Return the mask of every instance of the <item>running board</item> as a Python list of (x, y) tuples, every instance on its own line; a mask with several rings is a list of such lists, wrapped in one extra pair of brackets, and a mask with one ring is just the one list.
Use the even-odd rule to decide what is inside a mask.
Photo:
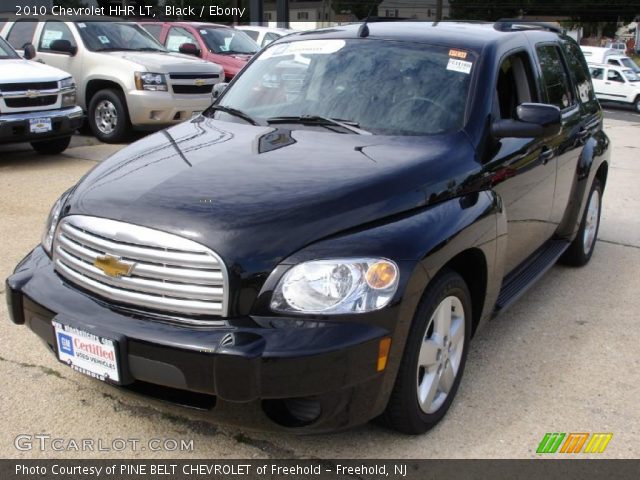
[(544, 273), (553, 266), (569, 246), (571, 242), (556, 240), (551, 240), (520, 267), (506, 277), (505, 278), (496, 303), (494, 314), (502, 313), (507, 308), (522, 296), (536, 281), (542, 277)]

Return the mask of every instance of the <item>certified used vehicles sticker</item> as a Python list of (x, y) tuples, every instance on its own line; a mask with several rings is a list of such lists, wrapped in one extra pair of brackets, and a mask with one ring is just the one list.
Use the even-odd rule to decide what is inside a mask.
[(469, 74), (472, 66), (472, 62), (467, 61), (454, 58), (450, 58), (447, 65), (446, 69), (449, 70)]
[(304, 41), (294, 42), (281, 44), (268, 49), (258, 57), (258, 60), (264, 60), (273, 57), (279, 56), (307, 54), (329, 54), (337, 52), (345, 46), (345, 40), (308, 40)]

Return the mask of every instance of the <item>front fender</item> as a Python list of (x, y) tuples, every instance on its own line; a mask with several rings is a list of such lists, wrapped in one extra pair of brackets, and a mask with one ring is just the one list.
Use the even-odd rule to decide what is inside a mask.
[[(269, 276), (257, 298), (252, 311), (254, 315), (275, 315), (268, 309), (273, 290), (284, 273), (294, 265), (306, 261), (325, 258), (366, 257), (384, 257), (395, 261), (400, 269), (400, 281), (398, 292), (388, 308), (367, 319), (391, 333), (393, 339), (382, 392), (390, 393), (401, 360), (410, 326), (421, 299), (430, 281), (448, 262), (461, 253), (473, 249), (481, 251), (486, 261), (487, 285), (482, 318), (488, 318), (498, 294), (501, 275), (495, 275), (496, 257), (499, 218), (501, 214), (500, 203), (494, 192), (482, 191), (450, 199), (417, 211), (411, 212), (369, 225), (365, 225), (315, 243), (290, 256)], [(336, 316), (319, 315), (308, 318), (313, 321), (358, 321), (358, 315)], [(382, 394), (381, 407), (387, 402), (388, 395)]]

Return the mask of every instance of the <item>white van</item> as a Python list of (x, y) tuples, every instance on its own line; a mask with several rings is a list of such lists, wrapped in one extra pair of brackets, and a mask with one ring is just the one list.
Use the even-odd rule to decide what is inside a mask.
[(587, 63), (596, 64), (603, 64), (607, 63), (607, 58), (613, 55), (618, 56), (621, 55), (620, 51), (612, 48), (601, 47), (581, 46), (581, 49)]

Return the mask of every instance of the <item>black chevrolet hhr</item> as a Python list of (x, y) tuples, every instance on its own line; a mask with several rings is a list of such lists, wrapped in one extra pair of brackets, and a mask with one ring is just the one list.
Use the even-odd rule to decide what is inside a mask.
[(401, 22), (342, 26), (287, 36), (264, 49), (226, 89), (216, 88), (216, 102), (200, 116), (131, 144), (97, 166), (54, 204), (41, 242), (7, 279), (7, 295), (12, 321), (26, 325), (45, 342), (58, 360), (83, 373), (130, 390), (211, 411), (214, 418), (291, 431), (324, 431), (348, 427), (378, 417), (395, 429), (412, 434), (423, 433), (443, 418), (458, 390), (472, 336), (484, 322), (510, 305), (557, 260), (577, 266), (587, 264), (594, 250), (609, 162), (609, 142), (602, 128), (603, 116), (578, 44), (549, 25), (504, 21), (493, 24)]

